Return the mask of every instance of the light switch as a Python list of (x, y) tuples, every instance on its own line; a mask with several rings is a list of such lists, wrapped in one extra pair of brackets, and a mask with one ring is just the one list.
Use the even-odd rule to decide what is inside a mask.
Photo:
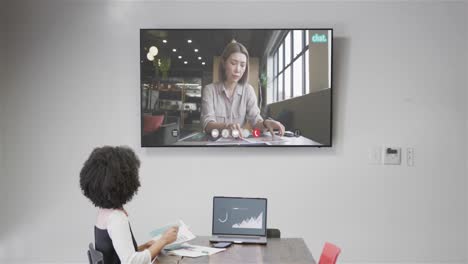
[(401, 148), (389, 147), (384, 147), (383, 150), (383, 164), (388, 165), (400, 165), (401, 163)]
[(378, 146), (374, 146), (369, 148), (368, 156), (368, 160), (369, 164), (377, 165), (381, 165), (382, 163), (382, 147)]
[(412, 148), (407, 148), (407, 165), (410, 166), (414, 166), (414, 149)]

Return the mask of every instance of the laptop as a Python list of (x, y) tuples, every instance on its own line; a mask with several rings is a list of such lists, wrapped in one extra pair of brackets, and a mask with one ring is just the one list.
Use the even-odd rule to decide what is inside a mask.
[(213, 200), (212, 233), (211, 242), (226, 242), (241, 243), (266, 244), (267, 242), (266, 236), (267, 232), (267, 198), (251, 198), (229, 197), (223, 197), (215, 196)]

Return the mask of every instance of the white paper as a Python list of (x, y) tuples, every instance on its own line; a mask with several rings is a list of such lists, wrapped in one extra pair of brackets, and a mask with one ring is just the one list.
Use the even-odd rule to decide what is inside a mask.
[(197, 257), (211, 255), (221, 252), (227, 249), (223, 248), (216, 248), (201, 246), (193, 245), (186, 243), (182, 244), (183, 248), (168, 251), (168, 254), (173, 255), (188, 257)]
[(165, 246), (165, 250), (166, 249), (178, 248), (183, 243), (191, 240), (195, 238), (196, 236), (190, 231), (188, 226), (181, 220), (179, 220), (178, 223), (174, 224), (170, 224), (163, 227), (155, 230), (150, 233), (151, 237), (153, 235), (152, 240), (159, 240), (162, 236), (166, 230), (173, 226), (177, 226), (179, 227), (178, 234), (176, 240), (172, 243)]

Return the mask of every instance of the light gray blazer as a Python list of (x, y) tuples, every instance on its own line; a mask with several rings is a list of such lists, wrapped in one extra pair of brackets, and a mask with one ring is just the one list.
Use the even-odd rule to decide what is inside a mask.
[(232, 123), (239, 123), (242, 128), (247, 121), (252, 127), (259, 121), (264, 121), (260, 114), (260, 110), (257, 104), (257, 98), (253, 88), (250, 84), (237, 84), (234, 92), (232, 98), (228, 98), (224, 84), (221, 82), (206, 85), (202, 92), (201, 121), (204, 131), (206, 126), (210, 122), (216, 122), (229, 124)]

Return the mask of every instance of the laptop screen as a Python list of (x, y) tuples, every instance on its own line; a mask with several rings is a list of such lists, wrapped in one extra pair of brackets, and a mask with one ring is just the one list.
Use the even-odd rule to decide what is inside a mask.
[(248, 198), (226, 197), (214, 197), (213, 202), (213, 208), (212, 233), (215, 235), (223, 234), (224, 235), (245, 235), (266, 236), (267, 206), (267, 198)]

